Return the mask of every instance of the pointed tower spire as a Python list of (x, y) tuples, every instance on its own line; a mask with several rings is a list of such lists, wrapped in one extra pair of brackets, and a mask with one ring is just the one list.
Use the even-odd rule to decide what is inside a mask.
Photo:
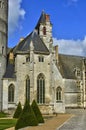
[(49, 50), (50, 43), (51, 44), (52, 44), (51, 41), (53, 41), (52, 38), (52, 25), (50, 19), (50, 15), (46, 14), (43, 10), (41, 14), (41, 15), (35, 28), (37, 30), (38, 34), (43, 41)]

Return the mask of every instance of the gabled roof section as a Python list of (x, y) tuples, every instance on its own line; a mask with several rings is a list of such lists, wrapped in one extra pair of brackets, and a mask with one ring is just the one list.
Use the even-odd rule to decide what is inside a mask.
[(78, 56), (74, 56), (68, 55), (59, 54), (59, 63), (60, 71), (63, 77), (63, 78), (68, 79), (76, 79), (76, 77), (74, 71), (74, 70), (76, 67), (80, 69), (81, 72), (82, 70), (82, 65), (83, 57)]
[(4, 78), (16, 78), (14, 70), (15, 70), (14, 64), (9, 61), (8, 60), (6, 71), (3, 77)]
[(30, 34), (16, 46), (13, 51), (15, 53), (13, 54), (21, 52), (22, 53), (29, 52), (30, 50), (30, 46), (31, 40), (33, 42), (34, 50), (35, 53), (42, 53), (49, 54), (49, 50), (48, 49), (37, 33), (37, 31), (35, 30)]

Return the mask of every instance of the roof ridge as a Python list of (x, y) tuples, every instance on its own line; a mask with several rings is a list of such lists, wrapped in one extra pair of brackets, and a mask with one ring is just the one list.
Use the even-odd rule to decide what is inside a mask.
[(59, 53), (59, 55), (72, 57), (77, 57), (82, 58), (86, 58), (86, 56), (81, 56), (77, 55), (65, 54)]

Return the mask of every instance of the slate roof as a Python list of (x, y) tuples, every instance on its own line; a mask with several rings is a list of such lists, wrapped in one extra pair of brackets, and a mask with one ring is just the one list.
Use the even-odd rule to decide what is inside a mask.
[(13, 54), (21, 52), (22, 53), (30, 51), (30, 46), (31, 40), (33, 42), (34, 50), (35, 53), (42, 53), (49, 54), (49, 50), (48, 49), (37, 33), (37, 31), (35, 30), (25, 38), (23, 39), (25, 40), (23, 40), (15, 47), (13, 51), (15, 53)]
[(41, 15), (35, 28), (35, 29), (39, 29), (38, 28), (41, 22), (41, 24), (46, 24), (46, 14), (43, 10), (41, 14)]
[(15, 67), (14, 69), (14, 64), (12, 63), (10, 63), (10, 60), (7, 65), (6, 71), (3, 77), (4, 78), (15, 78), (16, 77), (14, 71)]
[(75, 73), (74, 70), (76, 67), (80, 69), (81, 72), (82, 70), (82, 65), (83, 57), (78, 56), (74, 56), (68, 55), (59, 54), (59, 61), (60, 71), (63, 77), (63, 78), (68, 79), (76, 79)]
[(13, 49), (8, 47), (7, 50), (7, 54), (8, 56), (9, 52)]

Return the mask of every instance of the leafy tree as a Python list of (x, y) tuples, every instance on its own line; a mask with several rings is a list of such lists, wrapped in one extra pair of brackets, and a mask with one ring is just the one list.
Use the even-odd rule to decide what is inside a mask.
[(38, 122), (34, 113), (28, 101), (29, 100), (26, 100), (23, 111), (22, 112), (16, 124), (15, 129), (16, 130), (20, 129), (18, 128), (23, 128), (29, 126), (37, 126), (38, 124)]
[(44, 120), (39, 108), (35, 100), (34, 99), (31, 106), (33, 110), (38, 121), (38, 123), (44, 123)]
[(20, 102), (19, 102), (17, 107), (13, 116), (13, 118), (19, 118), (19, 117), (22, 112), (22, 107)]

